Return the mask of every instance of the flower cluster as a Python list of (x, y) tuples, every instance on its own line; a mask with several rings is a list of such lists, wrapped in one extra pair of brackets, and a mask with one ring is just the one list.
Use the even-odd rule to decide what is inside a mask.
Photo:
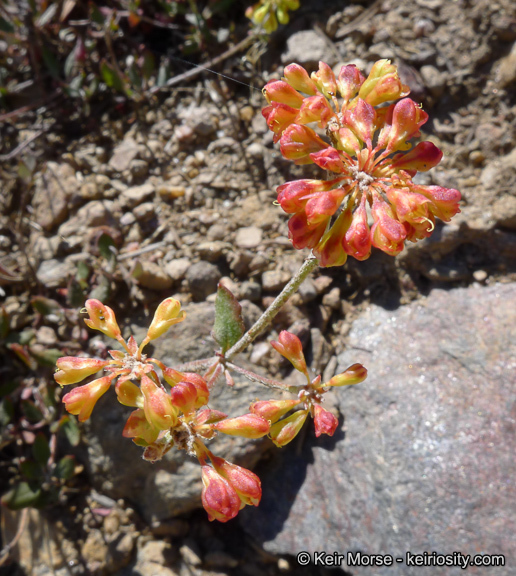
[[(284, 157), (298, 164), (313, 163), (335, 175), (331, 180), (306, 179), (288, 182), (278, 187), (278, 201), (285, 212), (292, 215), (289, 224), (289, 236), (296, 249), (311, 248), (323, 266), (343, 265), (349, 255), (359, 260), (368, 259), (372, 245), (391, 255), (396, 255), (403, 249), (405, 240), (415, 241), (429, 236), (434, 229), (436, 217), (447, 222), (459, 211), (460, 193), (455, 189), (415, 184), (413, 178), (418, 171), (426, 171), (439, 164), (443, 153), (431, 142), (421, 142), (413, 147), (408, 141), (421, 135), (419, 129), (429, 117), (408, 95), (410, 90), (399, 79), (396, 67), (387, 60), (377, 61), (366, 79), (355, 65), (343, 66), (337, 78), (328, 64), (320, 62), (318, 71), (309, 76), (306, 70), (297, 64), (286, 66), (283, 80), (269, 82), (263, 90), (268, 103), (262, 112)], [(327, 135), (326, 141), (308, 124), (314, 124)], [(367, 205), (373, 222), (370, 228)]]
[[(296, 370), (302, 373), (307, 378), (307, 384), (297, 389), (297, 398), (282, 400), (259, 401), (252, 404), (250, 408), (251, 413), (259, 416), (270, 422), (269, 436), (277, 447), (284, 446), (294, 439), (301, 429), (309, 413), (314, 419), (316, 438), (322, 434), (333, 435), (338, 425), (338, 420), (333, 414), (322, 407), (323, 394), (333, 387), (356, 384), (362, 382), (367, 376), (367, 370), (360, 364), (354, 364), (340, 374), (335, 376), (325, 383), (321, 383), (321, 375), (311, 380), (309, 376), (301, 342), (298, 337), (287, 331), (281, 331), (277, 341), (271, 342), (272, 346), (282, 355), (290, 361)], [(283, 418), (287, 413), (296, 409), (291, 415)]]
[[(123, 436), (130, 438), (137, 444), (145, 447), (143, 458), (155, 463), (173, 446), (197, 458), (201, 464), (203, 485), (202, 500), (211, 520), (227, 521), (235, 516), (242, 507), (248, 504), (258, 505), (261, 497), (260, 481), (253, 473), (213, 455), (203, 443), (219, 433), (258, 439), (269, 433), (270, 425), (266, 419), (252, 413), (232, 418), (221, 412), (208, 408), (210, 389), (205, 379), (196, 373), (180, 372), (166, 366), (159, 360), (145, 356), (142, 351), (149, 342), (161, 336), (173, 325), (184, 320), (185, 315), (176, 299), (168, 298), (159, 305), (146, 336), (139, 346), (132, 335), (126, 342), (123, 338), (112, 309), (95, 300), (87, 300), (85, 310), (89, 316), (85, 321), (88, 326), (119, 342), (125, 351), (109, 350), (110, 360), (76, 357), (62, 357), (57, 362), (56, 382), (62, 386), (78, 383), (103, 369), (107, 374), (68, 392), (63, 398), (67, 410), (78, 417), (81, 422), (89, 418), (97, 401), (116, 381), (115, 390), (119, 403), (134, 408), (123, 429)], [(161, 379), (170, 387), (168, 391)]]
[(256, 25), (261, 25), (267, 33), (274, 32), (278, 27), (278, 22), (281, 24), (287, 24), (289, 21), (288, 10), (295, 10), (299, 8), (299, 0), (261, 0), (247, 9), (245, 15)]

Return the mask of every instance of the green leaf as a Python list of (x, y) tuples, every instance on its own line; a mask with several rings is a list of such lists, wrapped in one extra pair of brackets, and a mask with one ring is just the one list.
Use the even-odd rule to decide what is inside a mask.
[(38, 423), (43, 419), (43, 415), (39, 408), (30, 400), (23, 400), (21, 403), (21, 408), (24, 415), (27, 420), (32, 423)]
[(54, 473), (56, 477), (63, 480), (67, 480), (71, 478), (74, 474), (75, 466), (75, 458), (70, 455), (65, 455), (57, 464)]
[(72, 279), (68, 287), (67, 297), (67, 301), (68, 305), (72, 308), (78, 308), (83, 306), (85, 299), (83, 287), (76, 280)]
[(8, 398), (4, 398), (0, 403), (0, 426), (5, 426), (13, 419), (14, 415), (14, 407), (12, 401)]
[(1, 499), (2, 504), (12, 510), (20, 510), (20, 509), (32, 506), (36, 506), (42, 501), (42, 494), (40, 486), (32, 488), (27, 482), (20, 482), (12, 489), (4, 495)]
[(56, 301), (52, 299), (41, 296), (36, 296), (30, 299), (31, 304), (35, 311), (46, 317), (52, 314), (60, 316), (62, 315), (62, 308), (60, 304)]
[(154, 72), (156, 64), (155, 63), (155, 58), (152, 52), (146, 50), (143, 55), (142, 74), (147, 82), (152, 76)]
[(126, 87), (125, 83), (123, 79), (115, 68), (109, 64), (105, 59), (101, 63), (100, 68), (103, 79), (107, 86), (119, 92), (126, 93)]
[(8, 345), (8, 348), (12, 350), (18, 357), (28, 368), (35, 371), (37, 367), (37, 363), (33, 357), (29, 354), (27, 349), (23, 346), (18, 343), (13, 343)]
[(0, 339), (5, 339), (9, 333), (10, 327), (10, 322), (9, 315), (2, 305), (0, 308)]
[(69, 415), (64, 415), (60, 420), (60, 428), (66, 437), (69, 443), (73, 446), (77, 446), (80, 441), (80, 430), (76, 420), (73, 416)]
[(61, 350), (55, 348), (45, 349), (41, 350), (35, 347), (30, 347), (29, 350), (31, 354), (36, 360), (40, 366), (54, 368), (58, 359), (64, 355)]
[(215, 322), (212, 334), (215, 340), (221, 346), (223, 354), (238, 341), (245, 332), (245, 328), (241, 312), (241, 307), (235, 297), (226, 287), (219, 283), (215, 304)]
[(107, 302), (111, 295), (111, 288), (109, 279), (105, 276), (101, 276), (99, 279), (98, 284), (90, 293), (89, 298), (92, 299), (96, 299), (102, 302)]
[(104, 25), (105, 19), (102, 13), (97, 7), (95, 3), (91, 2), (93, 3), (89, 3), (90, 5), (91, 13), (90, 11), (90, 16), (93, 22), (100, 25)]
[(40, 464), (32, 460), (24, 460), (20, 465), (20, 471), (27, 479), (32, 480), (36, 480), (42, 478), (43, 474), (43, 470)]
[(64, 65), (64, 70), (65, 78), (68, 79), (71, 77), (76, 61), (76, 52), (75, 47), (74, 47), (69, 54), (66, 59)]
[(108, 262), (112, 262), (116, 257), (114, 249), (116, 250), (116, 246), (114, 241), (112, 237), (107, 233), (103, 233), (99, 238), (97, 242), (98, 249), (102, 257), (108, 261)]
[(47, 438), (43, 432), (38, 433), (32, 446), (32, 452), (33, 456), (38, 463), (42, 466), (46, 466), (50, 457), (50, 451), (49, 442)]
[(136, 89), (141, 89), (143, 83), (142, 78), (138, 69), (134, 61), (129, 68), (127, 72), (131, 86)]
[(84, 261), (80, 261), (77, 263), (76, 272), (76, 280), (80, 283), (85, 282), (87, 281), (89, 277), (91, 272), (90, 268), (86, 262)]
[(5, 382), (1, 384), (0, 385), (0, 398), (2, 398), (8, 395), (18, 388), (20, 384), (20, 381), (13, 380), (11, 381)]
[(6, 33), (14, 33), (15, 29), (13, 25), (2, 17), (0, 17), (0, 31)]
[(60, 69), (58, 61), (55, 55), (47, 46), (43, 45), (41, 49), (41, 54), (47, 68), (52, 77), (58, 79), (60, 75)]

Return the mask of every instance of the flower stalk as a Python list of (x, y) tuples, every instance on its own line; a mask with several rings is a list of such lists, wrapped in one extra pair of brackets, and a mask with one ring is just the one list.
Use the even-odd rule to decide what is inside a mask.
[(263, 314), (238, 342), (227, 351), (225, 355), (225, 359), (230, 359), (237, 354), (244, 350), (272, 321), (284, 305), (297, 290), (302, 283), (319, 264), (318, 259), (310, 255), (305, 261), (299, 270)]

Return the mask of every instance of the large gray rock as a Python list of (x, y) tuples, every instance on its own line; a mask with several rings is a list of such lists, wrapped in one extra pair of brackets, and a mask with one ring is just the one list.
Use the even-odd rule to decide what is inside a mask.
[[(242, 515), (245, 528), (264, 543), (265, 550), (280, 554), (296, 554), (302, 550), (346, 553), (350, 551), (405, 557), (406, 552), (450, 554), (457, 551), (467, 554), (505, 554), (505, 567), (489, 568), (490, 574), (503, 575), (515, 574), (516, 544), (514, 537), (516, 513), (516, 370), (516, 283), (482, 288), (474, 287), (449, 291), (435, 290), (425, 299), (391, 312), (372, 305), (352, 326), (348, 350), (339, 356), (338, 372), (355, 362), (362, 362), (369, 370), (369, 378), (358, 386), (337, 391), (340, 410), (346, 421), (333, 438), (315, 440), (311, 431), (308, 442), (285, 448), (261, 475), (264, 493), (261, 506)], [(348, 568), (352, 574), (381, 576), (435, 574), (437, 569), (410, 568), (401, 562), (400, 567)], [(437, 568), (440, 576), (449, 576), (463, 573), (459, 567)], [(470, 566), (467, 573), (482, 574)]]

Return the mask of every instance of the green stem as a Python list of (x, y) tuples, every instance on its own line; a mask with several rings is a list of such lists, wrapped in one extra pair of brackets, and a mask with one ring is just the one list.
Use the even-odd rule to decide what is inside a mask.
[(256, 322), (242, 337), (237, 343), (226, 352), (225, 357), (228, 360), (246, 348), (271, 322), (286, 302), (297, 290), (302, 283), (319, 264), (318, 259), (310, 255), (305, 261), (297, 273), (290, 281), (269, 307)]

